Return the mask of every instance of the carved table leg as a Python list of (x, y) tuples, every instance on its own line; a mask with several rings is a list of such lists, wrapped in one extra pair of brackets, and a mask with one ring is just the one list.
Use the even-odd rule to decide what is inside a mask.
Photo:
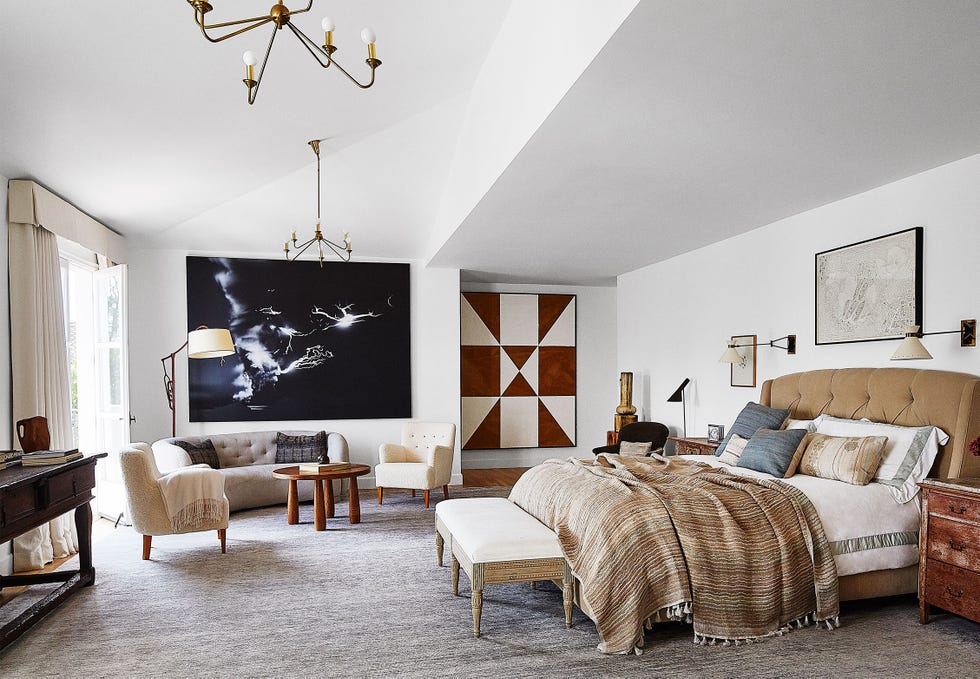
[(458, 590), (459, 574), (460, 565), (454, 553), (451, 553), (451, 566), (452, 588), (453, 596), (459, 596)]
[(444, 539), (440, 532), (437, 529), (436, 534), (436, 538), (437, 560), (438, 566), (443, 566)]
[(349, 493), (349, 520), (351, 524), (356, 524), (360, 522), (360, 510), (359, 491), (356, 478), (352, 477), (350, 480)]
[(287, 503), (287, 522), (291, 525), (299, 524), (298, 494), (297, 489), (297, 481), (292, 479), (288, 481), (289, 485)]
[(476, 638), (480, 638), (480, 627), (482, 608), (484, 577), (484, 568), (483, 564), (473, 564), (472, 570), (471, 589), (471, 597), (473, 618), (474, 634)]
[(573, 602), (574, 597), (573, 592), (574, 577), (569, 566), (566, 561), (564, 571), (562, 584), (563, 594), (563, 601), (565, 616), (566, 627), (571, 627)]
[(324, 481), (321, 479), (314, 479), (314, 520), (315, 530), (320, 531), (324, 531), (326, 527), (325, 502), (323, 485)]
[[(90, 503), (86, 503), (76, 508), (74, 513), (79, 549), (79, 571), (85, 586), (90, 586), (94, 583), (95, 571), (92, 561), (91, 531), (92, 527), (92, 513)], [(145, 548), (144, 552), (149, 552)], [(147, 553), (145, 558), (149, 558)]]

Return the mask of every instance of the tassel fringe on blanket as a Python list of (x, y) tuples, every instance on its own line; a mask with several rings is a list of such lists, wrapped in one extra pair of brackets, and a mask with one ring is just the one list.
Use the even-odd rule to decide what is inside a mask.
[(185, 506), (171, 517), (171, 524), (175, 534), (188, 530), (193, 530), (197, 527), (207, 523), (215, 523), (222, 520), (224, 513), (224, 500), (212, 498), (201, 498)]

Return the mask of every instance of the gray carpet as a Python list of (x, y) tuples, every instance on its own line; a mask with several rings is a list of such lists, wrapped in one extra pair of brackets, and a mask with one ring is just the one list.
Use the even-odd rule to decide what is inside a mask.
[[(564, 627), (560, 591), (549, 584), (536, 591), (524, 584), (487, 586), (480, 640), (472, 637), (468, 581), (461, 575), (461, 598), (452, 598), (449, 569), (435, 566), (432, 512), (406, 494), (393, 494), (382, 508), (366, 496), (360, 525), (352, 526), (343, 518), (329, 520), (326, 533), (313, 532), (311, 505), (301, 505), (301, 525), (287, 526), (284, 506), (233, 514), (228, 533), (228, 554), (221, 555), (214, 533), (156, 538), (151, 561), (140, 560), (140, 536), (123, 527), (96, 545), (97, 586), (82, 591), (0, 655), (0, 677), (243, 677), (480, 676), (497, 677), (818, 676), (980, 676), (980, 626), (950, 615), (939, 615), (927, 626), (919, 626), (913, 596), (844, 605), (841, 628), (832, 632), (806, 629), (746, 647), (695, 647), (689, 625), (661, 625), (647, 635), (647, 651), (641, 656), (602, 656), (594, 625), (576, 608), (572, 630)], [(456, 496), (493, 493), (468, 488)]]

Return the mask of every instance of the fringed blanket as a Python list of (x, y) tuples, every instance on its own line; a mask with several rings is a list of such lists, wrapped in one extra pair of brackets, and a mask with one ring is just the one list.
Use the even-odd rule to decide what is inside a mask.
[(693, 623), (696, 643), (746, 643), (815, 622), (831, 628), (838, 624), (838, 583), (835, 563), (818, 515), (802, 491), (780, 482), (739, 477), (703, 464), (655, 455), (645, 459), (601, 455), (593, 462), (550, 460), (526, 472), (514, 487), (509, 499), (556, 531), (571, 567), (592, 610), (600, 638), (599, 650), (606, 653), (625, 653), (642, 648), (644, 627), (658, 620), (685, 620)]
[(196, 465), (180, 468), (159, 478), (157, 482), (163, 496), (165, 508), (175, 534), (195, 530), (202, 525), (219, 522), (223, 519), (227, 502), (224, 493), (224, 479), (221, 473), (204, 465)]

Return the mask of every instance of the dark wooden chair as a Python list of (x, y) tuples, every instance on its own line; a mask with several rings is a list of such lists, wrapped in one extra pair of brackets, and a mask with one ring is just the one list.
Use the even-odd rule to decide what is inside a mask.
[[(658, 422), (635, 422), (623, 426), (619, 433), (619, 441), (642, 442), (651, 442), (651, 452), (656, 452), (664, 447), (670, 432), (667, 426)], [(614, 445), (598, 447), (592, 450), (595, 455), (606, 453), (619, 454), (619, 443)]]
[(22, 452), (27, 453), (42, 450), (46, 450), (50, 449), (50, 434), (48, 424), (46, 417), (40, 416), (33, 417), (21, 420), (16, 423), (16, 429)]

